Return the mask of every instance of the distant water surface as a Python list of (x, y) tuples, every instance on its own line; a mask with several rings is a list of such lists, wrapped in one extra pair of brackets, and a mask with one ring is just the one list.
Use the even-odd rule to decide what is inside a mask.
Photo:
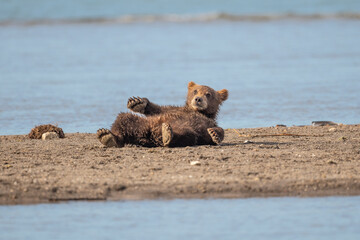
[(213, 1), (171, 1), (159, 0), (149, 1), (81, 0), (67, 1), (24, 0), (12, 1), (0, 0), (0, 134), (26, 134), (36, 125), (49, 123), (57, 124), (67, 132), (94, 132), (101, 127), (109, 127), (119, 112), (126, 111), (126, 101), (131, 95), (146, 97), (159, 104), (184, 105), (187, 82), (192, 81), (210, 86), (218, 90), (226, 87), (230, 93), (229, 99), (222, 105), (218, 121), (223, 128), (236, 128), (270, 126), (278, 124), (295, 125), (306, 125), (315, 120), (327, 120), (348, 124), (360, 123), (360, 46), (360, 1), (353, 0), (335, 1), (331, 0), (261, 1)]
[(126, 15), (138, 16), (145, 15), (155, 16), (172, 14), (181, 15), (195, 15), (207, 13), (226, 13), (234, 15), (263, 15), (265, 14), (278, 15), (291, 13), (296, 14), (326, 14), (349, 13), (360, 13), (360, 1), (356, 0), (294, 0), (290, 1), (282, 0), (254, 0), (250, 1), (246, 0), (164, 0), (134, 0), (130, 1), (126, 0), (67, 0), (59, 1), (37, 0), (0, 0), (0, 21), (25, 21), (51, 19), (98, 19), (115, 18)]
[(35, 125), (46, 123), (58, 124), (67, 132), (95, 132), (97, 128), (110, 126), (119, 111), (126, 111), (126, 99), (132, 95), (147, 97), (156, 103), (182, 105), (185, 101), (187, 81), (193, 81), (218, 89), (227, 88), (231, 94), (222, 107), (219, 118), (220, 125), (226, 128), (259, 127), (280, 124), (309, 124), (314, 120), (328, 120), (344, 123), (358, 123), (360, 114), (360, 51), (358, 39), (360, 39), (360, 21), (338, 20), (292, 21), (251, 22), (176, 23), (88, 24), (17, 26), (0, 27), (0, 67), (0, 134), (25, 134)]
[(14, 240), (23, 239), (115, 239), (202, 239), (206, 240), (217, 239), (308, 239), (325, 240), (338, 239), (347, 240), (360, 239), (360, 212), (359, 197), (292, 198), (267, 198), (195, 200), (146, 201), (104, 202), (74, 202), (58, 204), (44, 204), (24, 206), (0, 206), (0, 239)]

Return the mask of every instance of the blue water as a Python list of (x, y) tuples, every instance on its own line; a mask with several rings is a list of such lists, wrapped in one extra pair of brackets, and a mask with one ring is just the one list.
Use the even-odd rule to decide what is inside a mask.
[(51, 123), (59, 125), (66, 132), (94, 132), (101, 127), (109, 127), (118, 113), (126, 110), (126, 100), (132, 95), (146, 97), (158, 104), (182, 105), (185, 100), (187, 82), (192, 81), (210, 86), (218, 90), (226, 87), (231, 95), (221, 108), (219, 123), (223, 128), (236, 128), (270, 126), (278, 124), (295, 125), (306, 125), (315, 120), (328, 120), (346, 124), (359, 123), (360, 111), (360, 46), (360, 1), (307, 0), (287, 1), (172, 1), (159, 0), (147, 1), (83, 0), (69, 1), (22, 0), (12, 1), (0, 0), (0, 134), (27, 134), (34, 125)]
[(290, 20), (286, 21), (245, 22), (179, 23), (89, 24), (71, 24), (0, 27), (0, 134), (27, 134), (34, 125), (50, 123), (57, 124), (67, 132), (95, 132), (98, 128), (110, 126), (118, 112), (125, 111), (127, 98), (133, 95), (147, 97), (156, 103), (181, 105), (185, 101), (187, 81), (193, 81), (211, 86), (218, 90), (226, 87), (231, 94), (222, 107), (219, 116), (219, 124), (225, 128), (234, 128), (272, 126), (278, 124), (297, 125), (310, 124), (315, 120), (327, 120), (350, 124), (359, 123), (360, 115), (360, 46), (360, 21), (346, 20), (332, 20), (300, 21)]
[(190, 15), (208, 13), (220, 12), (238, 15), (249, 15), (278, 14), (290, 13), (305, 14), (359, 13), (360, 9), (360, 2), (357, 0), (295, 0), (291, 1), (281, 0), (254, 0), (250, 1), (246, 0), (134, 0), (130, 1), (126, 0), (67, 0), (59, 1), (37, 0), (0, 0), (0, 21), (12, 21), (17, 20), (21, 21), (28, 20), (51, 19), (108, 18), (114, 18), (125, 15), (152, 15), (175, 14), (186, 14)]
[(74, 202), (58, 204), (45, 204), (22, 206), (0, 206), (0, 238), (5, 240), (30, 239), (44, 240), (51, 239), (181, 239), (202, 239), (206, 240), (217, 239), (311, 239), (321, 240), (342, 239), (360, 239), (360, 197), (326, 197), (324, 198), (265, 198), (203, 200), (140, 201), (110, 202)]

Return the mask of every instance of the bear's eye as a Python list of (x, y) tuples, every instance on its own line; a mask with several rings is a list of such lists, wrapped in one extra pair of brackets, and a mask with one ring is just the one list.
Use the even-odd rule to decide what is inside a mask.
[(211, 94), (210, 93), (206, 93), (206, 97), (209, 98), (211, 97)]
[(194, 92), (194, 95), (196, 95), (198, 91), (196, 90), (194, 90), (193, 94)]

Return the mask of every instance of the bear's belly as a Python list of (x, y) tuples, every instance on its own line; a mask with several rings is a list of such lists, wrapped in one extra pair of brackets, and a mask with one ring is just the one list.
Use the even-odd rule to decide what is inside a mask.
[(156, 116), (155, 119), (151, 120), (156, 122), (153, 122), (157, 125), (161, 125), (163, 123), (167, 123), (173, 128), (190, 128), (195, 130), (198, 131), (201, 129), (202, 131), (207, 129), (208, 128), (216, 127), (217, 126), (215, 120), (208, 118), (205, 116), (199, 113), (178, 112), (176, 113), (166, 113), (159, 116)]

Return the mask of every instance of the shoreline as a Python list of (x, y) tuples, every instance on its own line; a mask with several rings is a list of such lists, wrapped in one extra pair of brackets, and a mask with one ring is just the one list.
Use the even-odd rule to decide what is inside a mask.
[(224, 142), (219, 146), (200, 146), (180, 148), (147, 148), (132, 146), (121, 148), (104, 148), (93, 133), (65, 133), (64, 139), (42, 140), (29, 139), (26, 135), (16, 135), (0, 136), (1, 173), (0, 178), (0, 205), (48, 203), (76, 200), (129, 200), (191, 198), (237, 198), (295, 196), (303, 197), (360, 195), (360, 125), (339, 125), (335, 126), (308, 126), (251, 128), (243, 129), (226, 129)]

